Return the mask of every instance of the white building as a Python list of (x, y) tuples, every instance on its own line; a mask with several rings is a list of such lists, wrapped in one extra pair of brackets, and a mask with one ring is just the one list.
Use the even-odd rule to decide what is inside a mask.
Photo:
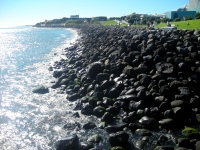
[(193, 10), (197, 12), (200, 12), (200, 0), (189, 0), (188, 10)]

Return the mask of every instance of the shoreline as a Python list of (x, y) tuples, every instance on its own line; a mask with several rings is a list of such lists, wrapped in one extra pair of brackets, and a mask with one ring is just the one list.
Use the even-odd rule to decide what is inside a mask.
[[(106, 144), (107, 148), (131, 149), (149, 149), (149, 144), (152, 149), (164, 148), (167, 146), (172, 149), (182, 147), (194, 149), (200, 138), (199, 133), (196, 132), (188, 135), (189, 130), (198, 131), (194, 128), (186, 128), (184, 131), (184, 126), (192, 127), (198, 125), (199, 109), (199, 96), (198, 84), (200, 83), (199, 64), (199, 57), (200, 45), (198, 39), (200, 36), (200, 31), (178, 30), (165, 31), (116, 27), (90, 26), (86, 26), (78, 29), (81, 35), (75, 45), (65, 49), (67, 59), (57, 63), (53, 69), (53, 74), (57, 81), (51, 88), (61, 87), (67, 96), (68, 101), (72, 104), (75, 116), (94, 117), (94, 122), (89, 122), (82, 124), (79, 130), (85, 130), (87, 131), (100, 129), (106, 132), (108, 137), (104, 138), (101, 134), (95, 134), (97, 141), (94, 140), (89, 142), (83, 140), (83, 137), (71, 136), (69, 140), (75, 140), (76, 142), (69, 146), (75, 146), (74, 150), (83, 149), (88, 146), (102, 149), (102, 144)], [(183, 135), (176, 137), (169, 133), (170, 137), (167, 136), (167, 131), (177, 131), (182, 129)], [(183, 144), (183, 139), (189, 141), (195, 141), (190, 143), (188, 147)], [(65, 142), (61, 140), (56, 143), (58, 149)], [(179, 142), (175, 143), (173, 138)], [(162, 134), (160, 134), (155, 136), (157, 132)], [(85, 145), (81, 141), (87, 142)], [(62, 70), (56, 69), (60, 67)], [(134, 138), (136, 134), (137, 139)], [(125, 140), (120, 141), (121, 138)]]

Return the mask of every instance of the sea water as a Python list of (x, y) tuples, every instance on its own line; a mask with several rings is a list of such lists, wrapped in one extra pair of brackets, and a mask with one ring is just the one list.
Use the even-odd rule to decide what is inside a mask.
[(66, 59), (64, 55), (62, 55), (63, 50), (77, 39), (77, 33), (72, 30), (53, 28), (16, 27), (18, 28), (0, 28), (0, 150), (16, 150), (20, 149), (25, 150), (39, 150), (52, 149), (54, 142), (59, 139), (64, 138), (66, 134), (63, 130), (62, 127), (66, 122), (65, 114), (67, 110), (67, 105), (65, 108), (66, 100), (65, 95), (59, 93), (55, 90), (50, 89), (49, 93), (41, 95), (32, 93), (33, 89), (41, 85), (50, 87), (53, 79), (52, 74), (48, 69), (54, 62), (60, 59)]

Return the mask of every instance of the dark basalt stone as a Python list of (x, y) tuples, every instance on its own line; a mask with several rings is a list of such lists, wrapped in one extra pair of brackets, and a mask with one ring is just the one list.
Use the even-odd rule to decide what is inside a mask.
[(128, 102), (132, 100), (135, 101), (139, 100), (138, 99), (136, 95), (124, 95), (120, 96), (116, 99), (124, 102)]
[(144, 100), (141, 100), (137, 102), (135, 101), (130, 101), (129, 106), (129, 110), (132, 111), (137, 111), (138, 109), (142, 109), (146, 107)]
[(106, 73), (99, 73), (96, 78), (96, 82), (97, 81), (101, 82), (105, 80), (109, 80), (110, 74)]
[(105, 108), (101, 106), (98, 106), (93, 109), (93, 114), (98, 117), (102, 117), (103, 115), (106, 111), (106, 109)]
[(96, 77), (96, 75), (103, 72), (103, 64), (100, 62), (95, 62), (91, 64), (88, 69), (87, 74), (88, 76), (92, 78)]
[(55, 143), (55, 149), (58, 150), (79, 150), (79, 139), (77, 135), (72, 135), (74, 136), (69, 136), (64, 140), (60, 140)]
[(67, 98), (68, 100), (72, 102), (78, 100), (80, 97), (81, 96), (77, 93), (72, 94), (74, 95), (69, 95)]
[(174, 69), (174, 67), (171, 63), (167, 63), (161, 62), (156, 64), (156, 68), (159, 73), (165, 74), (169, 74), (173, 73)]
[(53, 77), (57, 78), (61, 76), (63, 73), (63, 71), (59, 70), (55, 70), (53, 73)]
[(86, 104), (82, 106), (81, 113), (85, 115), (89, 115), (93, 114), (93, 108), (90, 104), (86, 103)]
[(174, 147), (172, 146), (158, 146), (153, 150), (174, 150)]
[(123, 73), (129, 75), (127, 76), (132, 76), (130, 75), (134, 74), (134, 68), (133, 67), (128, 65), (128, 66), (125, 67), (123, 71)]
[(175, 121), (171, 118), (166, 118), (168, 119), (163, 119), (159, 121), (159, 125), (160, 124), (162, 128), (169, 129), (173, 129), (177, 126), (175, 126)]
[(49, 93), (49, 89), (43, 86), (39, 86), (41, 87), (37, 87), (37, 88), (32, 90), (33, 93), (42, 94), (44, 94)]
[(124, 148), (126, 148), (126, 147), (128, 143), (129, 136), (126, 132), (122, 131), (118, 132), (117, 132), (109, 135), (109, 141), (112, 147), (113, 146), (120, 146)]
[(141, 136), (148, 136), (152, 135), (151, 131), (147, 129), (139, 129), (135, 130), (135, 133)]
[(113, 115), (107, 112), (102, 116), (101, 120), (102, 118), (102, 121), (108, 122), (108, 123), (112, 122), (114, 118), (113, 119)]
[(143, 117), (139, 120), (139, 124), (140, 122), (145, 128), (150, 129), (157, 129), (158, 127), (158, 121), (156, 119), (145, 116)]
[(89, 122), (83, 125), (83, 129), (92, 129), (96, 127), (95, 123), (93, 122)]

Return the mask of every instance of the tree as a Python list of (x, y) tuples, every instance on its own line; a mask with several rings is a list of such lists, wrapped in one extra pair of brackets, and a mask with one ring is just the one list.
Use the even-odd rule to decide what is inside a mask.
[(168, 18), (164, 18), (163, 17), (162, 22), (167, 23), (167, 22), (172, 21)]
[(135, 19), (134, 18), (130, 18), (128, 21), (129, 24), (133, 24), (135, 21)]
[(131, 17), (130, 16), (126, 16), (126, 20), (129, 20)]
[(185, 20), (192, 20), (192, 17), (191, 16), (187, 16), (186, 15)]
[(200, 13), (196, 13), (195, 17), (196, 19), (200, 19)]
[(176, 18), (172, 21), (177, 22), (182, 20), (180, 18)]
[(143, 18), (142, 20), (142, 24), (146, 25), (148, 21), (148, 19), (147, 18)]

